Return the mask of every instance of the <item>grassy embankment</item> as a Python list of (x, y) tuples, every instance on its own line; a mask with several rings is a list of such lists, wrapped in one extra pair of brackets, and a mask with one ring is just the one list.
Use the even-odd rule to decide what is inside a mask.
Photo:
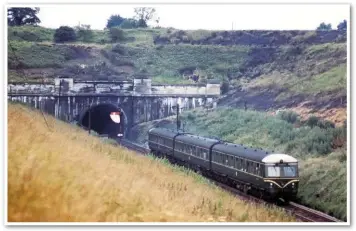
[(8, 221), (120, 221), (273, 221), (293, 221), (293, 218), (287, 215), (277, 208), (271, 208), (244, 202), (205, 181), (202, 177), (184, 169), (171, 166), (164, 161), (138, 155), (119, 146), (104, 141), (68, 124), (56, 120), (52, 117), (46, 115), (50, 129), (47, 127), (40, 113), (26, 107), (9, 103), (8, 111)]
[[(202, 110), (196, 110), (189, 112), (182, 113), (181, 116), (186, 131), (201, 135), (218, 137), (224, 140), (231, 142), (264, 149), (281, 153), (287, 153), (298, 158), (300, 162), (300, 186), (298, 196), (299, 201), (312, 207), (328, 213), (345, 220), (347, 213), (346, 205), (347, 199), (347, 178), (346, 163), (347, 159), (346, 148), (346, 131), (343, 127), (333, 128), (320, 128), (324, 124), (312, 123), (313, 127), (298, 124), (298, 122), (292, 123), (282, 119), (278, 116), (272, 116), (262, 112), (238, 110), (239, 109), (224, 109), (222, 108), (208, 113)], [(139, 142), (145, 142), (147, 138), (146, 134), (149, 129), (154, 126), (165, 126), (175, 129), (175, 116), (168, 119), (142, 124), (136, 128), (137, 134), (136, 140)]]
[[(114, 65), (123, 67), (122, 60), (132, 65), (134, 73), (146, 72), (152, 76), (154, 82), (161, 83), (179, 83), (190, 82), (182, 78), (183, 73), (192, 73), (195, 69), (199, 75), (217, 79), (229, 78), (231, 87), (243, 85), (274, 89), (271, 85), (265, 83), (276, 82), (277, 87), (286, 90), (279, 95), (278, 99), (282, 100), (300, 93), (307, 94), (318, 92), (327, 92), (334, 89), (336, 81), (337, 86), (344, 86), (345, 81), (346, 43), (330, 43), (310, 45), (306, 42), (310, 35), (292, 37), (291, 41), (299, 44), (284, 45), (274, 48), (266, 48), (255, 45), (221, 45), (217, 44), (201, 45), (195, 43), (209, 37), (215, 31), (206, 31), (202, 30), (181, 32), (170, 29), (163, 28), (161, 29), (124, 29), (122, 39), (117, 43), (111, 43), (109, 31), (105, 30), (94, 30), (92, 38), (89, 42), (78, 41), (74, 43), (63, 43), (68, 46), (81, 45), (103, 50), (110, 55), (109, 61)], [(9, 27), (9, 41), (16, 47), (16, 51), (23, 62), (23, 68), (64, 67), (68, 60), (73, 59), (69, 47), (48, 46), (53, 40), (54, 30), (42, 27), (24, 26), (22, 27)], [(153, 45), (154, 37), (159, 35), (169, 38), (170, 44), (164, 45)], [(17, 63), (13, 60), (13, 53), (9, 48), (9, 62), (10, 68)], [(289, 37), (293, 36), (287, 32), (281, 32), (275, 36)], [(188, 43), (173, 44), (176, 39), (182, 39)], [(86, 61), (83, 59), (79, 59), (78, 63)], [(119, 50), (116, 45), (120, 44)]]
[[(55, 77), (64, 73), (75, 78), (114, 80), (118, 78), (131, 78), (141, 73), (148, 73), (152, 78), (153, 83), (181, 84), (194, 82), (184, 77), (194, 72), (204, 78), (229, 79), (230, 94), (223, 100), (223, 105), (239, 105), (247, 98), (251, 98), (247, 104), (261, 108), (266, 107), (274, 102), (284, 105), (293, 104), (292, 109), (305, 117), (312, 113), (317, 112), (320, 117), (329, 119), (338, 124), (342, 123), (346, 116), (345, 104), (346, 92), (346, 43), (338, 41), (320, 44), (309, 44), (308, 40), (316, 34), (307, 32), (304, 36), (298, 35), (294, 36), (287, 32), (275, 32), (276, 37), (291, 38), (291, 43), (274, 47), (266, 47), (255, 45), (228, 45), (210, 44), (202, 45), (198, 42), (208, 38), (215, 32), (202, 30), (182, 32), (170, 29), (124, 29), (122, 39), (117, 43), (111, 43), (108, 30), (94, 30), (92, 40), (88, 42), (79, 41), (72, 43), (57, 44), (53, 43), (54, 30), (40, 27), (23, 26), (23, 27), (9, 27), (9, 41), (16, 50), (8, 49), (9, 81), (23, 81), (26, 75), (30, 81), (42, 81), (44, 77), (49, 81)], [(163, 45), (154, 45), (154, 38), (157, 34), (169, 38), (169, 44)], [(271, 33), (266, 33), (255, 37), (262, 40)], [(86, 68), (82, 69), (79, 64), (86, 64)], [(105, 67), (99, 67), (103, 62), (107, 63)], [(220, 39), (231, 39), (230, 35)], [(246, 90), (241, 97), (241, 89)], [(20, 59), (20, 63), (16, 60), (15, 55)], [(178, 38), (181, 42), (174, 44)], [(263, 94), (268, 91), (269, 97)]]

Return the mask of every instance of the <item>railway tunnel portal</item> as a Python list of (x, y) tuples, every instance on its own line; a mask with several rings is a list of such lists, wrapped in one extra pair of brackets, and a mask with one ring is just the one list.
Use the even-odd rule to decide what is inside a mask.
[[(116, 136), (122, 133), (124, 138), (130, 138), (131, 128), (137, 124), (167, 117), (175, 114), (174, 106), (179, 105), (182, 111), (192, 109), (199, 107), (216, 107), (216, 100), (220, 95), (220, 84), (211, 82), (204, 85), (151, 85), (151, 79), (135, 79), (131, 81), (89, 81), (75, 80), (72, 78), (55, 78), (53, 83), (44, 84), (21, 82), (8, 83), (8, 100), (20, 102), (35, 108), (54, 116), (59, 119), (67, 122), (77, 124), (84, 128), (93, 130), (99, 134), (106, 134), (110, 136)], [(120, 112), (119, 123), (115, 122), (110, 115), (112, 112)]]
[(94, 131), (100, 135), (106, 135), (111, 138), (123, 137), (125, 133), (126, 135), (125, 129), (128, 122), (127, 117), (124, 110), (120, 107), (110, 103), (104, 103), (95, 105), (83, 111), (79, 117), (78, 121), (78, 125), (85, 128), (85, 129), (89, 129)]

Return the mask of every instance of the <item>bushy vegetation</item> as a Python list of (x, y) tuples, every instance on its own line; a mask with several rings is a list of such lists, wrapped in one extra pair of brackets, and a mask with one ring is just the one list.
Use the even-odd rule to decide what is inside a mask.
[(109, 31), (110, 31), (110, 35), (112, 43), (113, 42), (118, 42), (124, 40), (124, 33), (122, 29), (115, 27), (111, 27)]
[(278, 114), (278, 115), (281, 119), (286, 121), (292, 124), (293, 124), (299, 121), (299, 117), (298, 114), (292, 111), (280, 111)]
[(337, 29), (341, 31), (346, 31), (347, 29), (347, 22), (348, 21), (344, 20), (338, 24)]
[(126, 19), (124, 18), (117, 14), (118, 15), (111, 15), (109, 19), (108, 18), (106, 28), (108, 28), (117, 27), (121, 25), (121, 23)]
[(310, 158), (300, 161), (300, 185), (298, 197), (300, 202), (310, 205), (313, 208), (323, 211), (341, 219), (346, 221), (347, 215), (347, 169), (346, 165), (347, 157), (347, 152), (345, 147), (336, 150), (332, 153), (324, 157)]
[(321, 31), (330, 31), (332, 29), (332, 25), (330, 23), (326, 24), (327, 23), (322, 22), (317, 28), (316, 30)]
[[(291, 122), (296, 120), (297, 116), (292, 112), (282, 116), (283, 120), (278, 117), (271, 117), (262, 112), (248, 111), (237, 109), (221, 109), (207, 113), (198, 110), (192, 115), (182, 114), (182, 120), (187, 121), (187, 128), (193, 132), (204, 135), (214, 135), (228, 141), (254, 147), (259, 147), (280, 152), (289, 153), (296, 156), (315, 155), (325, 155), (329, 153), (333, 150), (333, 145), (342, 135), (338, 133), (332, 128), (321, 128), (317, 126), (301, 126), (295, 127)], [(346, 137), (343, 136), (343, 142), (346, 143)]]
[(90, 29), (90, 25), (82, 25), (75, 28), (76, 29), (76, 33), (77, 39), (78, 41), (87, 42), (92, 42), (94, 38), (94, 34), (92, 30)]
[(19, 105), (9, 104), (8, 117), (8, 217), (8, 222), (126, 222), (133, 221), (137, 222), (148, 221), (153, 222), (176, 221), (212, 221), (259, 222), (263, 221), (276, 222), (296, 220), (280, 209), (270, 206), (257, 205), (245, 202), (211, 184), (204, 181), (198, 175), (184, 169), (167, 165), (166, 161), (139, 155), (127, 150), (104, 142), (99, 138), (89, 135), (78, 127), (55, 120), (52, 116), (45, 115), (50, 128), (45, 125), (42, 115), (37, 111)]
[(54, 41), (57, 42), (71, 42), (76, 41), (76, 34), (73, 28), (66, 26), (62, 26), (55, 30), (54, 37)]
[[(282, 31), (278, 32), (274, 31), (255, 31), (251, 30), (235, 31), (213, 31), (201, 30), (187, 31), (171, 29), (166, 31), (166, 33), (155, 36), (154, 39), (155, 44), (180, 44), (182, 43), (211, 45), (215, 44), (232, 45), (253, 45), (265, 47), (274, 46), (279, 46), (293, 44), (311, 44), (328, 43), (336, 41), (339, 42), (346, 42), (346, 34), (342, 33), (339, 31), (329, 31), (329, 25), (324, 24), (316, 31)], [(327, 32), (329, 37), (324, 37)]]

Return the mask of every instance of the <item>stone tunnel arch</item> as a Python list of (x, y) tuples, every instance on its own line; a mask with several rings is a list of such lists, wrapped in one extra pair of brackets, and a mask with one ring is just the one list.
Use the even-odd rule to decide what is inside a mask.
[[(91, 129), (101, 135), (105, 134), (112, 138), (118, 138), (118, 133), (122, 133), (125, 138), (127, 135), (127, 130), (128, 120), (126, 115), (123, 109), (116, 105), (109, 103), (104, 103), (100, 104), (94, 105), (89, 108), (85, 109), (80, 115), (78, 120), (78, 124), (84, 128), (89, 129), (89, 112), (92, 114), (90, 119), (91, 123)], [(110, 117), (110, 112), (116, 112), (120, 110), (123, 116), (120, 123), (115, 123)]]

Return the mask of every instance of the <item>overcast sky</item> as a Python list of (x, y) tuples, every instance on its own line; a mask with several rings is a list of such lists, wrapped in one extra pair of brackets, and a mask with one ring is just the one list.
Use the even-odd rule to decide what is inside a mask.
[[(290, 5), (292, 4), (280, 5), (272, 4), (268, 5), (254, 4), (248, 5), (244, 4), (226, 5), (181, 5), (169, 5), (150, 5), (155, 8), (160, 19), (160, 26), (167, 27), (172, 27), (180, 29), (214, 29), (218, 30), (243, 29), (266, 29), (285, 30), (289, 29), (304, 30), (313, 30), (322, 22), (331, 23), (333, 28), (344, 19), (349, 19), (350, 9), (350, 5), (328, 5), (324, 4), (314, 5)], [(39, 17), (42, 21), (41, 25), (46, 27), (57, 28), (62, 25), (75, 26), (80, 22), (82, 24), (90, 24), (92, 29), (103, 29), (106, 25), (107, 19), (113, 14), (118, 14), (123, 17), (132, 17), (134, 14), (134, 7), (146, 5), (110, 5), (106, 4), (100, 5), (83, 5), (49, 5), (41, 6)]]

